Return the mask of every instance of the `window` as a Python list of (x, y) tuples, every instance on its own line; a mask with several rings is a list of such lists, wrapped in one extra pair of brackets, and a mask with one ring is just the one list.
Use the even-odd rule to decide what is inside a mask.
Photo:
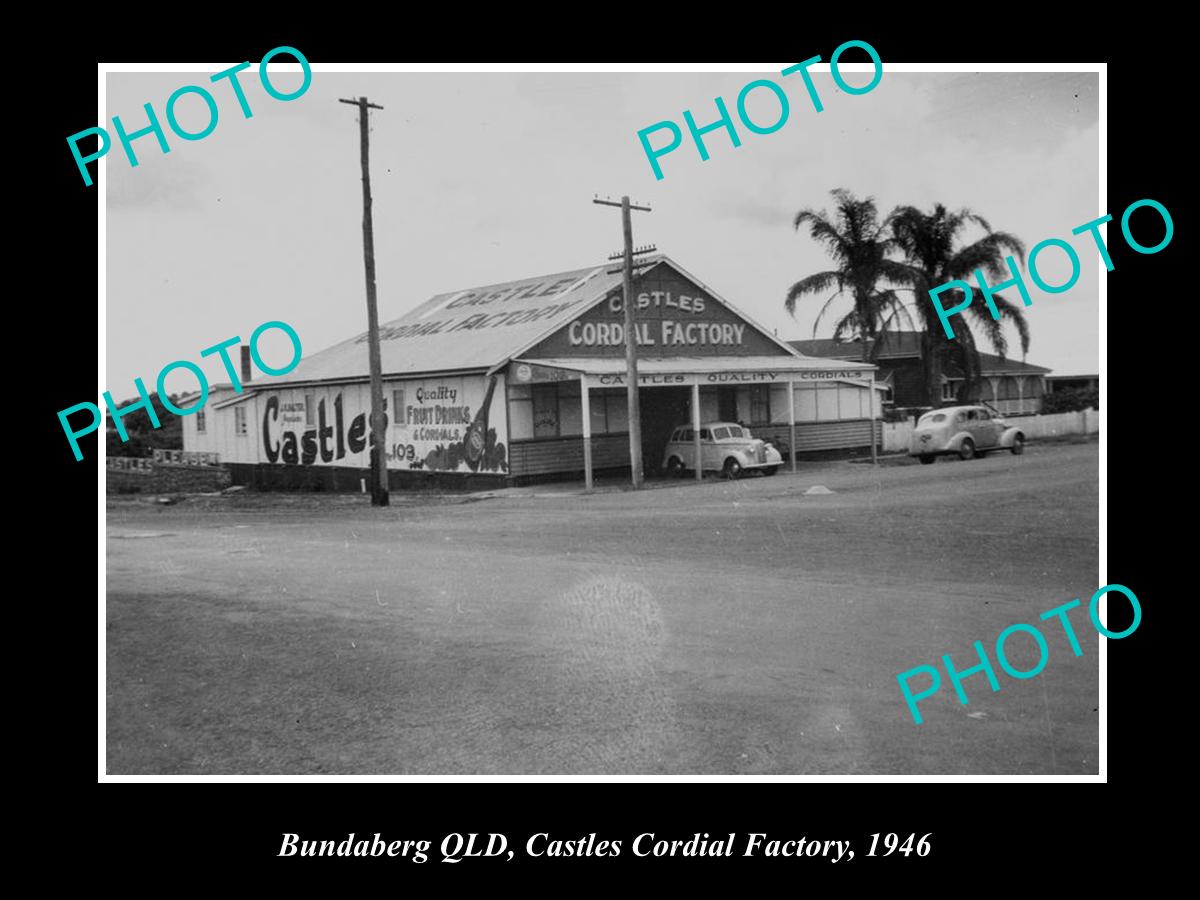
[(817, 387), (817, 419), (821, 421), (832, 421), (840, 418), (838, 403), (838, 389), (836, 385), (828, 385), (822, 384)]
[(764, 385), (758, 385), (750, 387), (750, 424), (766, 424), (771, 422), (770, 409), (770, 386)]
[(558, 427), (559, 423), (557, 385), (553, 384), (532, 385), (533, 411), (533, 437), (558, 437)]
[(942, 400), (954, 400), (956, 397), (956, 383), (949, 381), (945, 381), (942, 385)]
[(711, 435), (709, 429), (701, 429), (700, 434), (700, 439), (703, 441), (712, 440)]
[(737, 426), (730, 426), (728, 430), (729, 432), (729, 436), (733, 438), (743, 438), (747, 436), (743, 429)]
[(508, 390), (509, 396), (509, 430), (510, 440), (528, 439), (533, 437), (533, 422), (532, 389), (527, 385), (510, 385)]
[(966, 417), (968, 421), (975, 421), (978, 419), (977, 410), (969, 410)]
[(306, 426), (310, 426), (314, 425), (314, 406), (315, 408), (314, 397), (312, 394), (305, 394), (304, 398), (305, 408), (305, 422)]
[(393, 394), (392, 419), (395, 424), (400, 425), (405, 424), (405, 389), (394, 389)]
[(238, 435), (248, 435), (246, 411), (244, 405), (239, 405), (234, 407), (235, 427), (235, 433)]
[(607, 422), (607, 433), (618, 433), (628, 431), (628, 413), (627, 396), (624, 391), (610, 393), (606, 398)]
[(681, 440), (688, 442), (694, 442), (694, 430), (690, 428), (682, 430), (682, 436)]
[[(553, 383), (527, 385), (515, 384), (508, 387), (509, 434), (510, 440), (526, 440), (536, 438), (580, 437), (583, 433), (582, 387), (576, 380)], [(592, 435), (615, 434), (627, 431), (627, 395), (623, 389), (591, 389), (589, 393), (590, 426)]]
[(720, 427), (713, 429), (713, 435), (715, 440), (722, 440), (730, 437), (730, 430), (726, 427)]
[(198, 433), (205, 433), (206, 429), (206, 422), (205, 411), (202, 409), (196, 413), (196, 428)]

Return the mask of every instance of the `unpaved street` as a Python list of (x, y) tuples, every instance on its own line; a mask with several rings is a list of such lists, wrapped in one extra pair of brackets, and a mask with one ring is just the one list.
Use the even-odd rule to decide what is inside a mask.
[[(971, 705), (961, 706), (949, 684), (920, 706), (926, 723), (913, 725), (895, 674), (949, 653), (965, 669), (978, 639), (991, 649), (1000, 630), (1079, 596), (1085, 605), (1098, 584), (1098, 445), (1094, 443), (1032, 445), (1025, 455), (876, 468), (842, 461), (802, 464), (798, 473), (585, 496), (557, 487), (505, 491), (489, 499), (424, 498), (376, 511), (359, 496), (235, 496), (161, 506), (121, 499), (109, 505), (107, 549), (107, 750), (109, 773), (667, 773), (678, 774), (1095, 773), (1098, 768), (1098, 638), (1084, 614), (1074, 616), (1085, 654), (1074, 658), (1059, 625), (1044, 624), (1051, 659), (1040, 676), (1018, 682), (999, 672), (1002, 691), (994, 694), (981, 674), (965, 681)], [(1012, 663), (1025, 669), (1035, 658), (1027, 641), (1010, 644)], [(806, 495), (818, 483), (835, 493)]]

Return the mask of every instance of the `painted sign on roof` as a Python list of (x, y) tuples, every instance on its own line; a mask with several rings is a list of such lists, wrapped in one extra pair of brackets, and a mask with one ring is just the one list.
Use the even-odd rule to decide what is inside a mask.
[[(502, 362), (603, 296), (614, 287), (620, 290), (621, 274), (608, 272), (609, 266), (599, 266), (437, 295), (403, 316), (380, 326), (382, 373), (388, 375), (489, 368)], [(304, 359), (282, 382), (311, 381), (366, 377), (369, 373), (366, 332)]]
[[(383, 376), (491, 369), (523, 353), (551, 357), (623, 355), (622, 275), (618, 266), (611, 264), (437, 295), (402, 317), (379, 327)], [(664, 256), (634, 278), (638, 322), (635, 334), (650, 356), (795, 355), (789, 347), (760, 329)], [(356, 380), (368, 377), (367, 335), (363, 333), (305, 359), (281, 382)]]
[[(641, 353), (651, 356), (744, 356), (791, 355), (789, 351), (719, 301), (708, 291), (668, 265), (658, 265), (635, 280), (636, 317), (634, 334)], [(527, 352), (530, 357), (625, 357), (624, 316), (621, 285), (617, 285), (599, 304), (582, 311), (575, 320)]]

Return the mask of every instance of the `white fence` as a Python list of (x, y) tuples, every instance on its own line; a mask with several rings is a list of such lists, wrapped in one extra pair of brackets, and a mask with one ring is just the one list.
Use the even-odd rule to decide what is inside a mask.
[[(1091, 408), (1081, 411), (1047, 415), (1025, 416), (1008, 416), (1005, 421), (1020, 428), (1027, 438), (1032, 440), (1076, 434), (1097, 434), (1100, 427), (1100, 412)], [(882, 452), (905, 452), (909, 449), (910, 438), (914, 427), (912, 421), (896, 423), (882, 423)]]

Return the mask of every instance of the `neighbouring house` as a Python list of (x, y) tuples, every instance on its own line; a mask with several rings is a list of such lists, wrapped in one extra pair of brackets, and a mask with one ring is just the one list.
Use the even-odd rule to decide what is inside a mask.
[(1100, 374), (1083, 374), (1081, 375), (1051, 375), (1046, 377), (1046, 393), (1056, 393), (1073, 390), (1082, 391), (1099, 391)]
[[(981, 379), (975, 396), (961, 397), (964, 375), (951, 364), (947, 365), (942, 381), (942, 402), (986, 402), (1002, 415), (1036, 414), (1040, 412), (1043, 396), (1047, 391), (1048, 368), (980, 351)], [(924, 408), (924, 382), (919, 331), (887, 332), (882, 338), (875, 361), (878, 367), (877, 382), (891, 388), (884, 398), (885, 406), (897, 410)], [(862, 358), (862, 341), (837, 342), (831, 339), (789, 341), (790, 345), (803, 354), (859, 362)]]

